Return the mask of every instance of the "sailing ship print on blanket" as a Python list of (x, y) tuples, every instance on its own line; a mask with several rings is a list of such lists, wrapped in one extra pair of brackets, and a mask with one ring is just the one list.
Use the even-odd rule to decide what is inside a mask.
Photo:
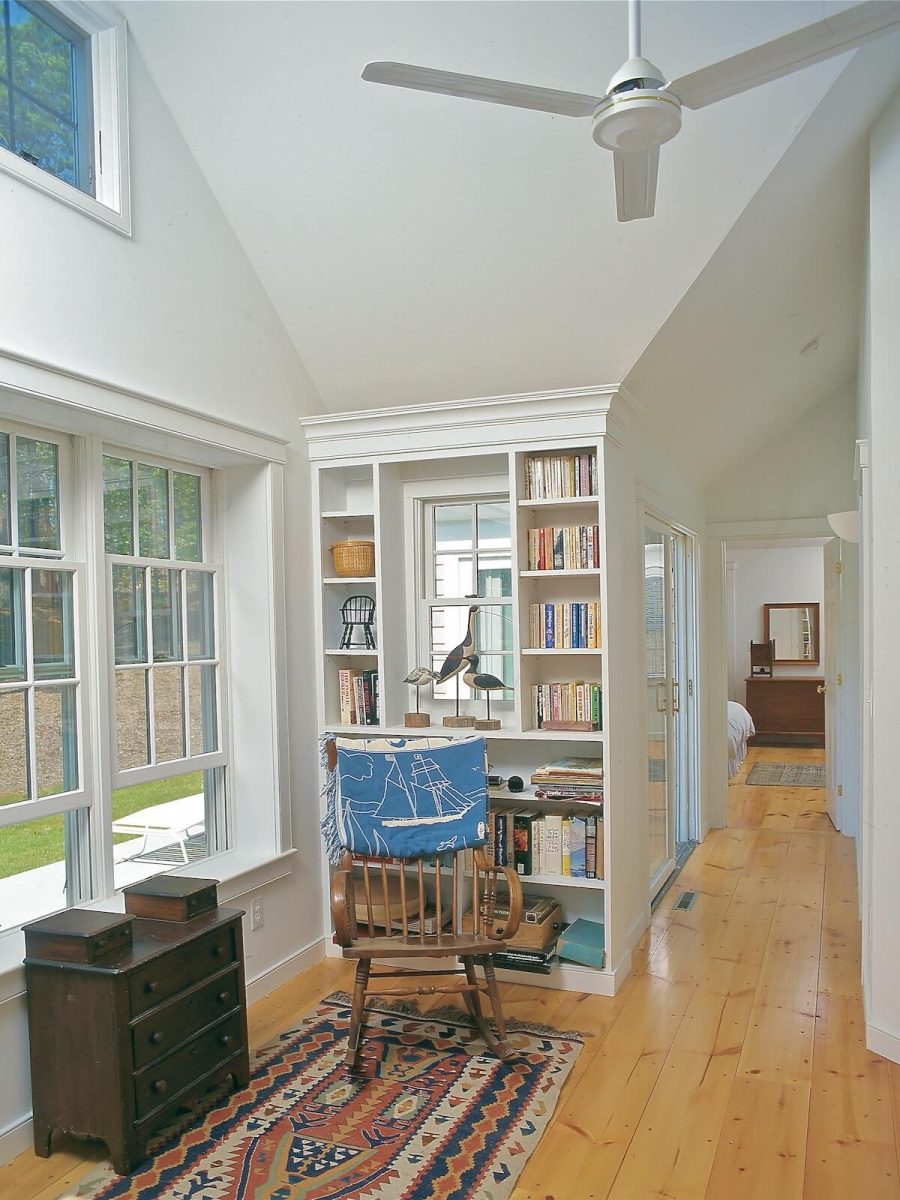
[(485, 843), (487, 803), (484, 738), (454, 742), (438, 748), (403, 748), (402, 744), (384, 751), (337, 747), (336, 814), (341, 845), (353, 852), (373, 856), (420, 857)]

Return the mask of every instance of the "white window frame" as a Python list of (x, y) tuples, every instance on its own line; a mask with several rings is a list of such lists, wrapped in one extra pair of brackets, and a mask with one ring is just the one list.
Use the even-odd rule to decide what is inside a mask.
[(92, 90), (92, 128), (95, 195), (91, 195), (28, 162), (10, 150), (0, 146), (0, 170), (127, 236), (131, 236), (131, 214), (126, 63), (127, 24), (118, 12), (102, 0), (48, 0), (53, 8), (70, 24), (90, 37)]
[[(406, 569), (408, 584), (416, 590), (409, 596), (410, 610), (418, 614), (413, 634), (414, 642), (409, 648), (411, 660), (430, 666), (432, 657), (431, 630), (431, 611), (433, 607), (477, 604), (481, 607), (501, 606), (507, 609), (511, 623), (514, 618), (514, 586), (509, 597), (437, 597), (434, 593), (434, 537), (433, 510), (435, 506), (492, 503), (507, 503), (510, 509), (510, 534), (512, 542), (514, 518), (509, 488), (500, 477), (486, 477), (479, 488), (471, 479), (438, 481), (408, 485), (406, 495), (409, 523), (414, 535), (407, 539), (407, 546), (412, 546), (415, 557), (414, 570)], [(518, 684), (518, 660), (515, 649), (501, 653), (509, 657), (513, 680), (510, 686), (514, 698)], [(502, 699), (497, 695), (491, 703), (512, 710), (515, 698)], [(477, 585), (473, 563), (473, 584)]]

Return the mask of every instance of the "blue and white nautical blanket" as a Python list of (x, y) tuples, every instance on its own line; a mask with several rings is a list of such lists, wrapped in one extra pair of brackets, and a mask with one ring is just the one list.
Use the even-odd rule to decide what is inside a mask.
[(327, 811), (323, 826), (332, 862), (340, 857), (340, 849), (373, 856), (420, 857), (482, 844), (486, 841), (487, 801), (484, 739), (480, 737), (426, 747), (404, 738), (389, 741), (382, 750), (341, 741), (337, 742), (337, 769), (327, 785)]

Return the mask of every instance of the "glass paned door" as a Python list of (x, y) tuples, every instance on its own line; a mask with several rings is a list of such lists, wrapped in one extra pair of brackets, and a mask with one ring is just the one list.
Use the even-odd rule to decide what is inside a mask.
[(673, 536), (660, 527), (647, 524), (644, 531), (644, 586), (649, 846), (649, 871), (652, 896), (675, 867), (676, 760), (674, 702), (676, 687), (674, 675), (674, 607)]

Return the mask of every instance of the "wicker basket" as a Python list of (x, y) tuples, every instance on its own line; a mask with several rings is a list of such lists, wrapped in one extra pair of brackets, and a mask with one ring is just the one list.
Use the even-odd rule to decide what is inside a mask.
[(373, 541), (350, 539), (336, 544), (330, 547), (334, 562), (335, 574), (340, 577), (373, 577), (375, 569), (375, 545)]

